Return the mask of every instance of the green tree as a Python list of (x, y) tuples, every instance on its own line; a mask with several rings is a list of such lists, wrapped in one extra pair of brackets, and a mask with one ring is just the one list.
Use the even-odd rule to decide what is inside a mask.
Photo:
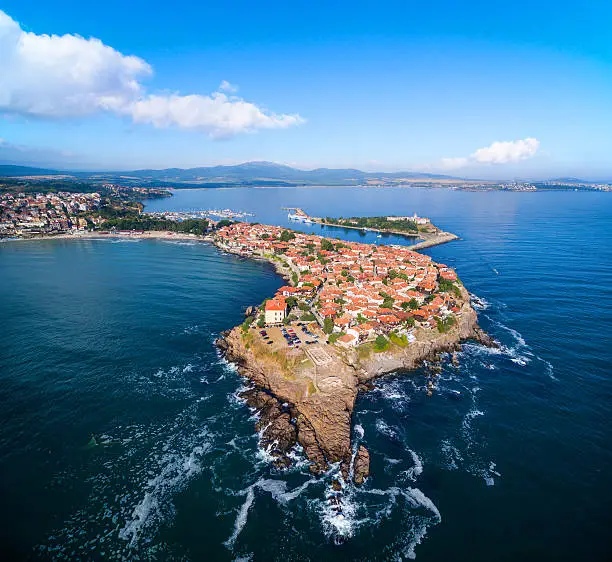
[(280, 241), (283, 242), (288, 242), (296, 238), (296, 236), (294, 233), (287, 230), (283, 230), (280, 236)]
[(320, 245), (321, 246), (321, 250), (326, 251), (334, 251), (334, 247), (333, 243), (329, 240), (325, 238), (322, 238)]
[(323, 332), (327, 334), (331, 334), (333, 330), (334, 324), (332, 319), (328, 317), (324, 319), (323, 326)]
[(374, 344), (375, 351), (383, 351), (387, 349), (388, 347), (388, 341), (386, 337), (381, 334), (376, 337), (375, 342), (375, 346)]

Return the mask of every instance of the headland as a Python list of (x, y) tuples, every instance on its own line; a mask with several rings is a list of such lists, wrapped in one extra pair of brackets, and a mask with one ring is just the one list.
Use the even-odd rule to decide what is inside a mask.
[(249, 307), (244, 323), (224, 333), (217, 343), (224, 354), (253, 385), (242, 396), (261, 413), (257, 426), (261, 436), (261, 443), (280, 467), (291, 463), (288, 454), (296, 444), (301, 445), (314, 473), (323, 473), (331, 464), (339, 463), (343, 481), (361, 483), (369, 474), (369, 454), (365, 446), (353, 451), (351, 440), (351, 416), (358, 393), (370, 389), (375, 378), (391, 372), (415, 369), (425, 361), (438, 359), (442, 353), (454, 354), (465, 340), (474, 339), (488, 345), (495, 345), (478, 326), (476, 313), (470, 304), (469, 295), (453, 270), (405, 247), (351, 243), (259, 224), (236, 223), (215, 230), (213, 242), (223, 250), (246, 257), (269, 260), (288, 281), (273, 297), (256, 307)]

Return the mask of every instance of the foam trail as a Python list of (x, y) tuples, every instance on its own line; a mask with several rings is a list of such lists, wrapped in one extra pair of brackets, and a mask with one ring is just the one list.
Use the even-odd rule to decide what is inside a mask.
[(421, 458), (419, 457), (417, 453), (409, 449), (408, 453), (409, 452), (412, 458), (414, 464), (412, 467), (405, 471), (405, 473), (409, 479), (415, 481), (418, 476), (422, 474), (423, 470), (423, 466)]
[(235, 521), (233, 533), (223, 544), (229, 548), (233, 546), (237, 538), (247, 522), (248, 513), (254, 501), (254, 484), (247, 489), (245, 501), (241, 507)]

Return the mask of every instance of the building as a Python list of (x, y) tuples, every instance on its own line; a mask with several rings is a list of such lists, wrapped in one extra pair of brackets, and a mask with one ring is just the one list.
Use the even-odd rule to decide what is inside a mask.
[(278, 297), (267, 301), (265, 305), (265, 324), (270, 325), (282, 323), (286, 316), (286, 303), (284, 299)]

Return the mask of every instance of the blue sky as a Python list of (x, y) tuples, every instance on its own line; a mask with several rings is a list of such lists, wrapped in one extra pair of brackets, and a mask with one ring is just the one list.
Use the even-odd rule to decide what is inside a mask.
[(141, 1), (92, 3), (30, 0), (1, 2), (0, 47), (0, 60), (0, 160), (88, 168), (188, 167), (264, 159), (302, 167), (356, 167), (369, 170), (422, 170), (485, 178), (568, 176), (612, 178), (612, 3), (603, 1), (483, 3), (435, 2), (248, 2), (157, 4)]

